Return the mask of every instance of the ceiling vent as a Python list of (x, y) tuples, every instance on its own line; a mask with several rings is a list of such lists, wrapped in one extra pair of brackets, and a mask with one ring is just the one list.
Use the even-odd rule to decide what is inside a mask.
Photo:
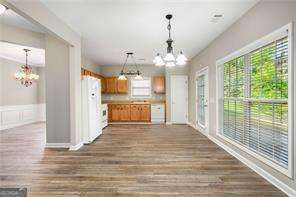
[(216, 23), (224, 16), (221, 14), (216, 14), (212, 17), (211, 22)]

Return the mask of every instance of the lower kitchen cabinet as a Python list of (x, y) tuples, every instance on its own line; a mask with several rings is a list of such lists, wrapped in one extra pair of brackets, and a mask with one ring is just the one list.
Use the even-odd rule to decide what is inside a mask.
[(140, 115), (140, 121), (147, 122), (149, 122), (151, 118), (150, 103), (149, 105), (147, 104), (143, 105), (141, 105), (141, 109), (139, 110), (141, 110)]
[(129, 122), (127, 121), (136, 122), (150, 122), (151, 118), (151, 115), (150, 104), (109, 104), (108, 107), (109, 111), (108, 109), (109, 117), (108, 115), (109, 122)]
[(121, 105), (120, 108), (120, 121), (130, 121), (131, 115), (130, 105), (128, 104), (124, 105)]
[(131, 107), (131, 121), (140, 121), (141, 119), (141, 109), (140, 111), (141, 106), (140, 105), (132, 104)]

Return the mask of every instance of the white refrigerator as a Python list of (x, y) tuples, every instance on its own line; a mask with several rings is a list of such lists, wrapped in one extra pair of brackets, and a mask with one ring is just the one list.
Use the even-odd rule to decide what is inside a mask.
[(90, 143), (102, 134), (101, 105), (101, 80), (90, 76), (83, 76), (82, 83), (82, 124), (83, 142), (86, 144)]

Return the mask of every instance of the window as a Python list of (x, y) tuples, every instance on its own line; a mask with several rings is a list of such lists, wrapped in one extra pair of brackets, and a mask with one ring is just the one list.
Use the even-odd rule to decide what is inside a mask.
[(151, 96), (151, 79), (149, 78), (145, 78), (140, 80), (134, 79), (131, 80), (131, 96), (135, 98), (147, 98)]
[(288, 73), (292, 71), (289, 70), (289, 37), (287, 31), (282, 31), (277, 38), (273, 34), (274, 39), (255, 47), (251, 47), (247, 53), (237, 55), (232, 58), (228, 58), (222, 63), (218, 64), (218, 80), (220, 83), (216, 86), (221, 88), (218, 92), (218, 134), (239, 145), (260, 156), (259, 158), (281, 171), (290, 176), (291, 162), (291, 155), (289, 152), (289, 139), (291, 136), (289, 133), (288, 120), (289, 114), (288, 101), (290, 92), (288, 90), (289, 77)]
[(197, 95), (198, 101), (197, 105), (198, 108), (197, 113), (198, 119), (198, 124), (202, 126), (205, 126), (205, 104), (206, 106), (205, 99), (205, 74), (198, 76), (197, 81)]

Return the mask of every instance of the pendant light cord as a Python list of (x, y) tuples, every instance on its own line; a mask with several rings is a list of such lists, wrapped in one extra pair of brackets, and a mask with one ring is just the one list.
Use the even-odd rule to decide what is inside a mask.
[(126, 66), (129, 56), (131, 56), (132, 62), (133, 60), (134, 65), (136, 68), (137, 73), (140, 74), (140, 72), (138, 68), (138, 66), (136, 62), (132, 53), (127, 53), (127, 55), (123, 66), (121, 72), (121, 74), (124, 74), (124, 70)]

